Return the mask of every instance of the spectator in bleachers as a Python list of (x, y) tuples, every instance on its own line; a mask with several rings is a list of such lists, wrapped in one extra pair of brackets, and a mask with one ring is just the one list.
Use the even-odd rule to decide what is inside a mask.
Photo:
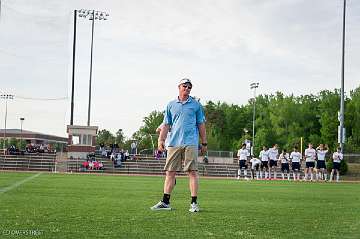
[(134, 155), (136, 154), (137, 149), (137, 145), (135, 141), (134, 140), (131, 144), (131, 154)]
[(110, 156), (110, 160), (114, 161), (116, 156), (115, 152), (112, 152)]
[(93, 170), (94, 166), (93, 162), (91, 161), (89, 161), (88, 169), (91, 170)]
[(123, 162), (126, 161), (125, 156), (123, 148), (119, 153), (121, 161)]
[(82, 164), (82, 165), (84, 169), (88, 169), (89, 165), (89, 162), (88, 161), (84, 161)]
[(98, 165), (98, 169), (101, 170), (105, 169), (104, 168), (104, 166), (101, 160)]
[(93, 167), (95, 170), (99, 170), (99, 163), (97, 161), (93, 161)]
[(121, 167), (122, 163), (121, 154), (119, 154), (121, 153), (117, 154), (115, 159), (114, 162), (114, 167)]
[(125, 160), (129, 160), (130, 158), (130, 156), (128, 150), (126, 150), (124, 154), (125, 158)]
[(106, 148), (104, 144), (100, 144), (100, 148), (101, 156), (103, 157), (107, 157), (107, 152)]

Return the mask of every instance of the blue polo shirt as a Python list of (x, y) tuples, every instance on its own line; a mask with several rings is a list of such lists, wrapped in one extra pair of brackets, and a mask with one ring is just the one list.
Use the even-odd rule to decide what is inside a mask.
[(205, 117), (202, 105), (196, 100), (190, 96), (185, 102), (182, 102), (178, 99), (171, 101), (166, 107), (164, 119), (164, 123), (170, 126), (171, 130), (169, 134), (169, 143), (168, 141), (170, 147), (179, 146), (198, 146), (199, 142), (199, 134), (198, 125), (205, 122)]

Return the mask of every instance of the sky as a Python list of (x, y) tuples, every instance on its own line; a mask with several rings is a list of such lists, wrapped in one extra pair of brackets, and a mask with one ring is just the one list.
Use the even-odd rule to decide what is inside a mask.
[[(66, 126), (70, 121), (71, 76), (72, 71), (73, 17), (74, 9), (93, 9), (109, 13), (108, 21), (95, 21), (94, 31), (91, 124), (114, 133), (121, 128), (128, 138), (143, 125), (143, 118), (155, 110), (162, 111), (170, 100), (175, 99), (178, 93), (177, 84), (183, 77), (190, 78), (193, 83), (192, 95), (200, 98), (203, 104), (209, 101), (243, 105), (254, 95), (249, 86), (253, 82), (259, 82), (258, 94), (272, 94), (278, 91), (293, 95), (316, 94), (322, 90), (333, 90), (340, 87), (341, 76), (342, 12), (343, 0), (142, 0), (56, 0), (1, 0), (0, 31), (0, 94), (15, 94), (15, 99), (7, 102), (7, 128), (20, 128), (20, 117), (24, 117), (23, 129), (66, 137)], [(87, 121), (90, 62), (91, 21), (78, 17), (77, 25), (75, 76), (75, 101), (74, 124), (86, 125)], [(360, 86), (360, 1), (347, 0), (345, 55), (345, 94)], [(4, 128), (6, 101), (0, 100), (0, 128)]]

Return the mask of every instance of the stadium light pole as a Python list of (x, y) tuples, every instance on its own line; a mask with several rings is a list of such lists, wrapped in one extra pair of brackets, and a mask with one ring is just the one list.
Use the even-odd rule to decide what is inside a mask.
[(345, 136), (344, 117), (344, 72), (345, 44), (345, 27), (346, 7), (346, 0), (344, 0), (343, 3), (343, 17), (342, 36), (342, 55), (341, 74), (341, 92), (340, 107), (340, 111), (339, 118), (340, 124), (338, 132), (339, 134), (339, 141), (341, 149), (342, 154), (344, 151), (343, 147), (345, 142)]
[(6, 136), (7, 120), (7, 104), (8, 100), (12, 100), (14, 99), (14, 95), (8, 94), (2, 94), (1, 96), (0, 94), (0, 99), (4, 99), (5, 101), (5, 113), (4, 130), (3, 144), (4, 156), (6, 153), (6, 144), (5, 146)]
[(75, 70), (76, 40), (77, 18), (78, 17), (83, 18), (87, 18), (92, 21), (92, 27), (91, 48), (90, 70), (89, 89), (89, 95), (88, 116), (88, 120), (87, 125), (90, 126), (90, 117), (91, 99), (91, 95), (92, 73), (93, 52), (93, 48), (94, 25), (95, 20), (107, 20), (108, 14), (109, 13), (92, 10), (80, 9), (82, 10), (74, 10), (74, 24), (73, 45), (73, 57), (72, 78), (72, 82), (71, 103), (71, 108), (70, 125), (73, 125), (73, 121), (74, 101), (74, 92)]
[(91, 49), (90, 64), (90, 68), (89, 87), (89, 94), (88, 113), (88, 117), (87, 126), (90, 126), (90, 117), (91, 107), (91, 103), (92, 75), (93, 55), (93, 46), (94, 32), (94, 28), (95, 20), (107, 20), (107, 18), (109, 15), (108, 13), (94, 10), (88, 10), (83, 9), (79, 10), (79, 17), (82, 18), (87, 18), (92, 21), (92, 25), (91, 44)]
[(20, 143), (20, 148), (22, 145), (23, 131), (23, 121), (26, 119), (23, 117), (20, 118), (21, 128)]
[(75, 72), (75, 64), (76, 40), (76, 31), (78, 10), (74, 10), (74, 17), (73, 42), (73, 57), (72, 74), (72, 82), (71, 99), (71, 110), (70, 121), (70, 125), (73, 125), (73, 121), (74, 103), (74, 90)]
[(255, 141), (255, 120), (256, 104), (256, 90), (259, 86), (259, 83), (251, 83), (249, 88), (254, 90), (253, 107), (253, 121), (252, 138), (252, 144), (251, 151), (251, 155), (252, 157), (254, 153)]

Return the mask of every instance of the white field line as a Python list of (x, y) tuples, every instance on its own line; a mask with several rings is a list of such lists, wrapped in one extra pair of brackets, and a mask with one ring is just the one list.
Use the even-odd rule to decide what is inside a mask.
[(41, 175), (43, 173), (39, 173), (34, 175), (33, 175), (17, 182), (16, 182), (13, 184), (9, 186), (4, 188), (0, 188), (0, 194), (7, 192), (23, 184), (24, 183), (25, 183)]

